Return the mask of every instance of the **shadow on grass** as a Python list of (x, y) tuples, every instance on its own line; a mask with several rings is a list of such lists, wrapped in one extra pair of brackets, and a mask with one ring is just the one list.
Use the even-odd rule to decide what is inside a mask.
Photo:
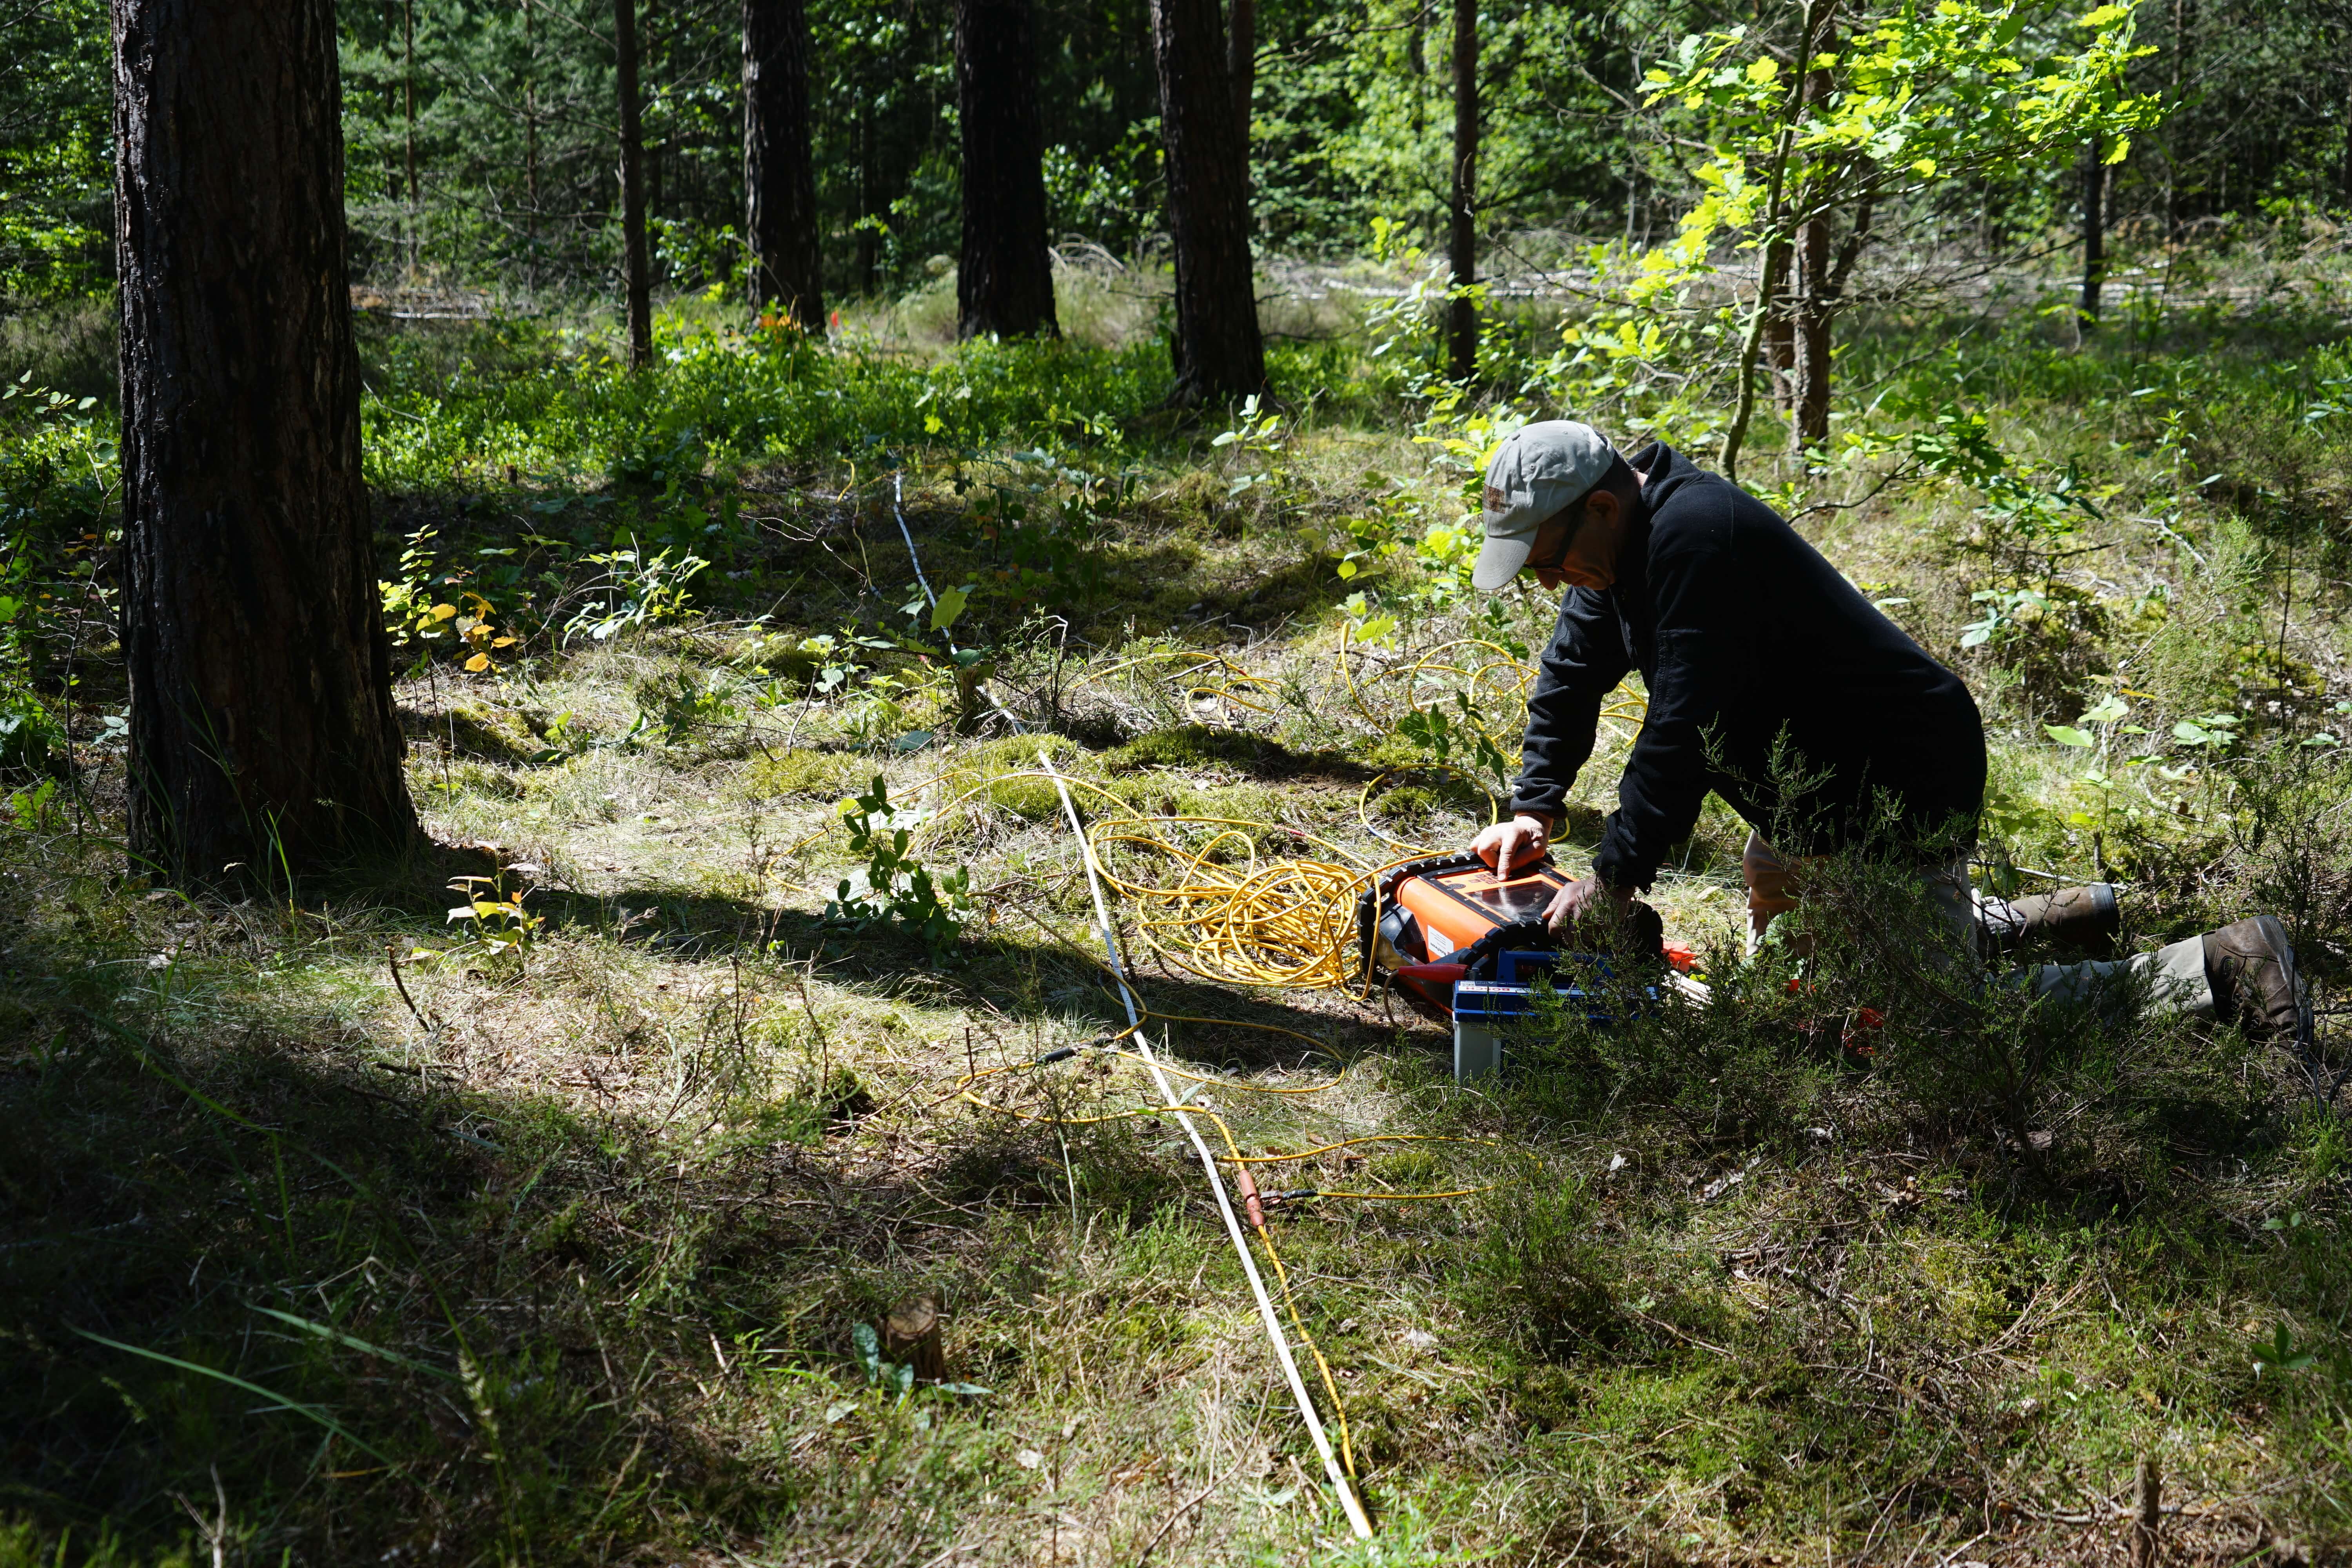
[[(648, 886), (594, 894), (561, 887), (541, 887), (528, 900), (551, 931), (589, 933), (681, 961), (780, 963), (802, 968), (833, 984), (876, 995), (896, 995), (916, 987), (940, 1002), (1025, 1025), (1087, 1016), (1115, 1031), (1128, 1023), (1119, 995), (1098, 952), (1051, 939), (1040, 926), (1011, 914), (989, 927), (975, 923), (940, 954), (884, 921), (850, 923), (739, 899)], [(1310, 1061), (1340, 1066), (1385, 1048), (1436, 1049), (1437, 1034), (1409, 1012), (1348, 992), (1307, 993), (1322, 1005), (1303, 1006), (1285, 994), (1220, 984), (1181, 973), (1155, 959), (1130, 954), (1133, 984), (1145, 1008), (1178, 1023), (1172, 1048), (1197, 1063), (1247, 1071)], [(448, 881), (497, 869), (488, 851), (428, 843), (408, 858), (342, 885), (409, 943), (436, 942), (447, 934)]]
[[(1119, 1126), (1071, 1138), (1021, 1125), (950, 1133), (935, 1154), (875, 1170), (818, 1108), (696, 1138), (542, 1099), (455, 1091), (425, 1078), (378, 1073), (355, 1055), (243, 1022), (226, 996), (160, 1025), (134, 1008), (121, 968), (18, 946), (0, 984), (0, 1521), (21, 1520), (61, 1563), (115, 1540), (130, 1561), (158, 1556), (225, 1521), (230, 1554), (249, 1558), (605, 1561), (758, 1531), (810, 1500), (887, 1482), (889, 1466), (845, 1484), (760, 1436), (791, 1379), (838, 1384), (837, 1400), (862, 1399), (848, 1329), (983, 1251), (998, 1265), (1020, 1251), (1019, 1215), (1048, 1210), (1075, 1181), (1100, 1209), (1139, 1216), (1192, 1198)], [(948, 1400), (925, 1441), (985, 1416)]]

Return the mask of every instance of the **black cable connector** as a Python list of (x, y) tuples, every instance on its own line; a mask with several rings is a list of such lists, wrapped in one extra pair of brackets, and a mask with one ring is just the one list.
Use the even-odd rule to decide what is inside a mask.
[(1064, 1047), (1036, 1058), (1028, 1065), (1033, 1068), (1047, 1065), (1074, 1058), (1079, 1054), (1079, 1048), (1075, 1047)]

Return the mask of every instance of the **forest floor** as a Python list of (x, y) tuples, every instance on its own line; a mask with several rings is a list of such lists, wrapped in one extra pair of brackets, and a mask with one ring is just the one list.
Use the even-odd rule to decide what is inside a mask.
[[(2167, 1563), (2344, 1562), (2352, 1552), (2352, 1145), (2323, 1061), (2131, 1006), (2070, 1012), (1990, 987), (1955, 1021), (1834, 936), (1799, 988), (1786, 952), (1739, 958), (1741, 824), (1715, 801), (1653, 896), (1716, 990), (1611, 1030), (1549, 1013), (1499, 1079), (1455, 1084), (1444, 1033), (1353, 985), (1328, 879), (1295, 899), (1305, 983), (1249, 984), (1148, 891), (1305, 859), (1350, 876), (1473, 835), (1515, 756), (1519, 676), (1554, 607), (1460, 588), (1462, 460), (1493, 428), (1411, 396), (1355, 336), (1278, 350), (1279, 421), (1160, 412), (1165, 349), (1151, 342), (836, 353), (734, 337), (681, 306), (657, 367), (631, 378), (578, 325), (369, 320), (369, 443), (414, 790), (432, 848), (230, 901), (152, 888), (123, 861), (121, 660), (107, 634), (105, 407), (1, 411), (27, 594), (50, 593), (29, 676), (73, 735), (7, 775), (0, 847), (15, 921), (0, 964), (0, 1564), (188, 1561), (1122, 1564), (1187, 1562), (2123, 1563), (2137, 1466), (2160, 1467)], [(2131, 313), (2084, 345), (2021, 304), (1979, 331), (1941, 314), (1874, 323), (1840, 363), (1876, 397), (1820, 473), (1756, 462), (1748, 479), (1979, 696), (1994, 749), (1986, 876), (2119, 879), (2138, 948), (2268, 908), (2290, 923), (2326, 1008), (2352, 973), (2352, 365), (2328, 263), (2297, 262), (2289, 281)], [(1257, 1253), (1378, 1532), (1356, 1544), (1301, 1426), (1190, 1141), (1143, 1071), (1104, 963), (1079, 846), (1042, 758), (1067, 777), (1108, 870), (1150, 1041), (1280, 1201)], [(1579, 785), (1564, 868), (1581, 870), (1639, 713), (1632, 689)], [(891, 1329), (927, 1302), (939, 1310), (938, 1366)]]

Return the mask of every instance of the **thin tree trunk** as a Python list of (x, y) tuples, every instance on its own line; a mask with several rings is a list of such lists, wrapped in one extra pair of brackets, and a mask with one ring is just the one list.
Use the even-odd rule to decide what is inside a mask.
[(877, 179), (870, 98), (861, 90), (857, 109), (857, 208), (860, 221), (856, 229), (855, 263), (859, 292), (869, 297), (878, 289), (879, 249), (877, 230), (866, 221), (877, 216)]
[(2106, 266), (2105, 229), (2105, 193), (2107, 169), (2099, 142), (2095, 140), (2086, 148), (2083, 167), (2083, 233), (2084, 268), (2078, 321), (2082, 332), (2095, 331), (2099, 321), (2102, 290)]
[(635, 0), (614, 0), (614, 28), (620, 141), (620, 181), (623, 214), (623, 278), (625, 299), (629, 362), (633, 368), (642, 368), (651, 362), (650, 289), (646, 232), (645, 176), (643, 163), (639, 63), (635, 25)]
[(406, 194), (407, 268), (413, 277), (418, 262), (420, 212), (420, 193), (416, 153), (416, 113), (414, 45), (415, 0), (404, 0), (403, 17), (404, 120), (404, 162)]
[(1235, 129), (1222, 16), (1217, 0), (1150, 0), (1168, 184), (1168, 207), (1174, 254), (1176, 321), (1174, 403), (1190, 404), (1264, 392), (1266, 384), (1262, 335), (1256, 313), (1243, 151)]
[[(1736, 370), (1734, 415), (1724, 439), (1721, 460), (1725, 477), (1736, 482), (1739, 458), (1754, 409), (1754, 375), (1772, 304), (1782, 284), (1790, 245), (1782, 231), (1787, 169), (1801, 113), (1803, 95), (1801, 80), (1791, 88), (1783, 110), (1784, 121), (1777, 140), (1769, 176), (1765, 222), (1767, 237), (1760, 263), (1758, 290), (1745, 330)], [(1806, 0), (1801, 16), (1800, 60), (1810, 60), (1822, 0)]]
[(1791, 417), (1791, 452), (1800, 455), (1827, 440), (1832, 391), (1832, 335), (1827, 297), (1827, 282), (1831, 253), (1829, 220), (1825, 212), (1811, 218), (1800, 228), (1796, 249), (1796, 301), (1793, 326), (1794, 365)]
[(188, 887), (302, 874), (363, 849), (400, 849), (414, 837), (361, 461), (360, 378), (349, 300), (336, 16), (331, 0), (115, 0), (112, 22), (125, 537), (122, 633), (131, 689), (129, 845), (132, 865)]
[(541, 204), (538, 140), (537, 57), (535, 28), (533, 24), (534, 0), (525, 0), (523, 10), (527, 69), (524, 92), (526, 201), (526, 238), (525, 265), (527, 287), (535, 290), (540, 247), (539, 225)]
[(1244, 201), (1248, 202), (1252, 189), (1251, 156), (1256, 37), (1255, 0), (1231, 0), (1228, 47), (1228, 73), (1233, 85), (1241, 148)]
[[(1794, 379), (1790, 454), (1800, 457), (1827, 441), (1832, 395), (1832, 343), (1830, 280), (1832, 256), (1829, 210), (1820, 205), (1818, 194), (1810, 195), (1816, 206), (1797, 232), (1795, 310), (1793, 324)], [(1803, 92), (1807, 104), (1823, 104), (1832, 91), (1831, 71), (1820, 68), (1808, 73)], [(1823, 21), (1811, 51), (1816, 56), (1834, 49), (1835, 23)]]
[(814, 176), (808, 82), (813, 44), (803, 0), (742, 0), (746, 221), (751, 303), (755, 311), (772, 304), (782, 319), (801, 330), (822, 334), (825, 325), (821, 262), (821, 225)]
[(1794, 331), (1793, 301), (1784, 297), (1773, 300), (1764, 328), (1764, 356), (1776, 410), (1784, 417), (1792, 418), (1795, 403), (1796, 351)]
[[(2174, 111), (2166, 135), (2166, 237), (2168, 244), (2179, 241), (2183, 219), (2183, 142), (2188, 132), (2187, 117)], [(2168, 101), (2177, 110), (2184, 102), (2196, 16), (2195, 0), (2172, 0), (2172, 52)]]
[(1476, 281), (1476, 169), (1480, 128), (1477, 73), (1479, 61), (1476, 0), (1454, 0), (1453, 53), (1454, 128), (1448, 256), (1453, 287), (1448, 313), (1448, 374), (1455, 382), (1467, 381), (1475, 374), (1479, 331), (1478, 313), (1474, 300), (1464, 292)]
[(956, 0), (954, 41), (963, 157), (958, 297), (960, 337), (1057, 335), (1042, 166), (1043, 143), (1031, 0)]
[(2348, 205), (2352, 205), (2352, 83), (2348, 83), (2343, 118), (2346, 128), (2338, 174), (2339, 197)]

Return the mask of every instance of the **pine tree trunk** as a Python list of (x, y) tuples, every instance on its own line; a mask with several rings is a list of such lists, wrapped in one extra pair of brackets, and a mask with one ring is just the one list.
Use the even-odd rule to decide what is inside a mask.
[(1151, 0), (1168, 186), (1168, 207), (1174, 254), (1176, 321), (1174, 402), (1190, 405), (1265, 391), (1264, 345), (1256, 312), (1243, 153), (1236, 132), (1219, 0)]
[[(1476, 169), (1480, 128), (1477, 73), (1479, 61), (1476, 0), (1454, 0), (1453, 58), (1454, 120), (1449, 242), (1449, 262), (1454, 289), (1465, 289), (1476, 281)], [(1448, 375), (1456, 382), (1467, 381), (1475, 374), (1479, 331), (1478, 313), (1473, 300), (1458, 292), (1448, 300)]]
[(2078, 321), (2084, 333), (2095, 331), (2098, 323), (2105, 268), (2105, 197), (2107, 168), (2096, 140), (2086, 148), (2083, 169), (2083, 229), (2084, 268)]
[(630, 366), (643, 368), (651, 359), (649, 260), (647, 252), (645, 179), (643, 163), (639, 59), (635, 26), (635, 0), (614, 0), (620, 151), (620, 180), (623, 213), (623, 268)]
[(125, 548), (122, 633), (131, 688), (129, 844), (132, 864), (187, 887), (301, 874), (361, 852), (401, 848), (414, 837), (361, 461), (360, 382), (348, 289), (337, 28), (331, 0), (117, 0), (113, 9)]
[(1236, 121), (1240, 136), (1244, 202), (1249, 200), (1252, 188), (1251, 155), (1256, 42), (1255, 0), (1230, 0), (1230, 28), (1228, 39), (1228, 74), (1234, 92)]
[(825, 326), (821, 263), (821, 232), (814, 176), (808, 82), (813, 47), (803, 0), (742, 0), (746, 235), (750, 256), (750, 301), (755, 311), (771, 304), (796, 328), (822, 334)]
[(954, 39), (963, 159), (958, 296), (960, 337), (1057, 335), (1042, 166), (1043, 143), (1031, 0), (956, 0)]

